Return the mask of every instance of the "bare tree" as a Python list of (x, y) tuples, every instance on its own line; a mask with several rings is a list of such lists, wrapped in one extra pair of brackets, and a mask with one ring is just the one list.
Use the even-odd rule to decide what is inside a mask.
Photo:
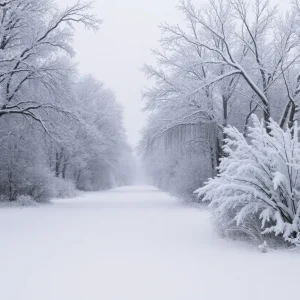
[(224, 70), (220, 76), (212, 76), (199, 90), (229, 78), (242, 77), (246, 85), (256, 96), (258, 100), (258, 104), (263, 111), (264, 118), (267, 123), (271, 116), (270, 111), (270, 104), (272, 100), (269, 93), (272, 86), (277, 82), (283, 79), (283, 75), (299, 62), (300, 54), (296, 46), (299, 42), (297, 17), (295, 13), (289, 13), (285, 18), (279, 17), (275, 7), (271, 7), (269, 0), (255, 0), (253, 5), (244, 0), (218, 0), (209, 2), (209, 6), (198, 11), (190, 0), (181, 2), (181, 8), (187, 20), (191, 23), (197, 24), (197, 35), (192, 35), (178, 26), (164, 25), (164, 29), (168, 34), (168, 41), (183, 41), (188, 44), (197, 46), (207, 52), (207, 58), (198, 63), (204, 66), (223, 66)]
[(1, 91), (0, 106), (0, 116), (17, 114), (34, 119), (34, 120), (40, 122), (45, 128), (43, 119), (39, 113), (45, 110), (52, 110), (61, 111), (64, 109), (53, 101), (49, 102), (41, 101), (32, 96), (32, 99), (24, 99), (20, 94), (31, 84), (38, 84), (43, 86), (45, 90), (54, 95), (57, 100), (65, 87), (63, 83), (67, 73), (70, 73), (71, 67), (63, 62), (60, 56), (66, 53), (72, 56), (73, 50), (71, 45), (73, 24), (78, 23), (82, 24), (88, 28), (96, 30), (101, 22), (96, 17), (89, 13), (91, 4), (79, 1), (73, 5), (61, 11), (55, 9), (52, 1), (38, 0), (13, 0), (11, 1), (1, 1), (0, 18), (0, 47), (1, 51), (0, 58), (0, 87)]

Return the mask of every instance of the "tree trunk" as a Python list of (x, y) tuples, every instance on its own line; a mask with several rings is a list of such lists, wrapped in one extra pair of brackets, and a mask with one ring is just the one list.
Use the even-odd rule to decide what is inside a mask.
[(287, 120), (288, 114), (290, 110), (291, 104), (292, 106), (292, 101), (289, 101), (284, 111), (284, 113), (281, 119), (280, 123), (280, 127), (283, 128)]
[(216, 157), (216, 153), (217, 151), (213, 145), (210, 146), (211, 161), (212, 173), (212, 177), (215, 177), (216, 173), (216, 166), (217, 168), (216, 159), (217, 161)]
[(81, 175), (81, 170), (78, 170), (78, 172), (76, 178), (76, 188), (79, 188), (79, 182)]
[(60, 174), (60, 157), (58, 152), (56, 150), (56, 155), (55, 170), (55, 176), (58, 178)]
[(63, 165), (62, 172), (62, 178), (65, 179), (66, 177), (67, 162), (65, 161)]
[(221, 158), (224, 157), (225, 154), (223, 150), (223, 146), (225, 146), (225, 140), (227, 136), (225, 132), (225, 129), (228, 125), (228, 103), (229, 99), (226, 96), (222, 95), (223, 113), (223, 122), (222, 127), (223, 125), (222, 132), (222, 141), (219, 140), (218, 136), (216, 136), (216, 150), (217, 166), (219, 166)]
[(288, 128), (291, 129), (293, 127), (294, 123), (295, 116), (296, 110), (296, 106), (294, 102), (292, 102), (291, 105), (290, 113), (288, 123)]
[(16, 197), (15, 196), (15, 192), (13, 188), (12, 173), (13, 172), (9, 172), (8, 177), (8, 190), (9, 194), (8, 197), (9, 197), (9, 201), (14, 201)]
[(269, 105), (264, 105), (263, 115), (264, 119), (264, 120), (266, 131), (269, 135), (271, 131), (268, 125), (269, 125), (270, 121), (270, 112)]
[(228, 101), (227, 96), (226, 98), (223, 94), (222, 98), (223, 102), (223, 140), (222, 145), (224, 145), (225, 144), (226, 134), (224, 130), (227, 126), (228, 124)]

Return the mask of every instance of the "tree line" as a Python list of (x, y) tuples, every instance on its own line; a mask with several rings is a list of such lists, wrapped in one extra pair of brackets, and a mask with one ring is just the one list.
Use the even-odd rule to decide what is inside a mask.
[(144, 65), (144, 71), (147, 77), (152, 79), (154, 84), (144, 92), (145, 108), (150, 114), (139, 148), (154, 183), (165, 190), (191, 198), (195, 189), (200, 199), (209, 201), (222, 234), (233, 236), (238, 233), (259, 242), (270, 237), (273, 243), (276, 235), (281, 240), (298, 246), (300, 241), (299, 156), (298, 128), (300, 81), (299, 65), (300, 59), (300, 1), (294, 0), (289, 2), (289, 6), (284, 12), (267, 0), (211, 0), (204, 4), (183, 0), (179, 6), (185, 21), (182, 26), (165, 24), (161, 25), (162, 35), (160, 47), (153, 51), (157, 61), (156, 65)]
[(101, 21), (91, 13), (91, 4), (79, 1), (64, 9), (58, 9), (52, 0), (0, 0), (0, 180), (0, 196), (3, 201), (14, 201), (20, 198), (41, 202), (47, 201), (53, 197), (63, 197), (72, 195), (75, 189), (86, 190), (99, 190), (130, 182), (133, 158), (122, 122), (122, 108), (115, 98), (114, 94), (100, 82), (91, 76), (82, 76), (77, 70), (73, 60), (74, 52), (72, 41), (76, 23), (92, 30), (98, 30)]

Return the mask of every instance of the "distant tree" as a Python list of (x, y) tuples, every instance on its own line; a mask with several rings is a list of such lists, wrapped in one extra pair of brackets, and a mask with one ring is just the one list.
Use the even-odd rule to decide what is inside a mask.
[[(61, 149), (61, 155), (58, 155), (62, 162), (58, 169), (62, 176), (66, 176), (67, 167), (68, 168), (78, 186), (85, 189), (99, 189), (121, 184), (128, 181), (133, 171), (128, 164), (124, 164), (123, 157), (127, 154), (127, 159), (132, 162), (133, 158), (130, 148), (126, 140), (126, 136), (123, 124), (122, 108), (117, 102), (113, 93), (104, 87), (102, 83), (90, 76), (81, 78), (75, 85), (74, 90), (75, 102), (77, 103), (76, 110), (76, 115), (78, 120), (75, 120), (72, 126), (76, 138), (72, 144), (68, 142)], [(121, 176), (122, 172), (125, 175)], [(124, 173), (127, 173), (127, 177)]]
[(44, 202), (53, 197), (65, 197), (74, 195), (74, 189), (99, 190), (128, 182), (129, 165), (123, 162), (125, 155), (130, 160), (132, 154), (127, 142), (122, 120), (122, 110), (112, 93), (96, 80), (90, 77), (78, 79), (79, 75), (72, 61), (73, 52), (72, 41), (75, 23), (97, 31), (100, 21), (90, 12), (91, 4), (79, 1), (63, 10), (58, 9), (52, 0), (0, 0), (0, 151), (1, 155), (0, 168), (0, 199), (13, 201), (20, 198), (28, 200), (30, 196), (33, 201)]

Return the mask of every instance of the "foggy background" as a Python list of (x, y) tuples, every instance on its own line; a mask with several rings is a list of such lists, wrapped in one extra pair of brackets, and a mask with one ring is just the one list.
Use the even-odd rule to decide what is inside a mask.
[[(132, 146), (136, 146), (140, 138), (140, 132), (145, 124), (147, 117), (141, 110), (143, 108), (142, 91), (149, 84), (140, 70), (145, 63), (150, 64), (156, 62), (150, 50), (158, 47), (161, 36), (159, 25), (165, 22), (172, 24), (180, 24), (183, 20), (183, 16), (177, 8), (180, 0), (154, 0), (150, 1), (144, 0), (93, 0), (93, 10), (95, 14), (101, 18), (103, 22), (98, 32), (88, 31), (80, 26), (76, 29), (74, 44), (76, 55), (75, 59), (78, 63), (79, 71), (86, 74), (92, 74), (99, 80), (103, 81), (107, 87), (114, 91), (118, 101), (124, 106), (124, 116), (125, 128), (127, 129), (129, 142)], [(65, 6), (73, 3), (73, 0), (61, 0), (59, 6)], [(271, 0), (283, 8), (288, 1), (276, 0)], [(203, 3), (205, 0), (197, 0), (195, 4)]]
[[(141, 111), (143, 104), (141, 100), (141, 90), (148, 84), (143, 74), (140, 70), (144, 63), (153, 63), (154, 59), (151, 53), (151, 49), (158, 47), (158, 41), (160, 38), (159, 24), (163, 22), (177, 23), (182, 17), (176, 8), (179, 0), (154, 0), (150, 1), (132, 0), (96, 0), (93, 5), (95, 14), (101, 18), (103, 22), (98, 32), (87, 31), (79, 25), (76, 31), (74, 45), (76, 56), (75, 60), (79, 63), (79, 70), (84, 73), (91, 73), (98, 79), (103, 81), (107, 87), (111, 89), (115, 92), (117, 99), (124, 107), (124, 112), (125, 126), (128, 132), (129, 142), (135, 147), (140, 137), (139, 133), (145, 122), (146, 116)], [(63, 0), (59, 5), (67, 5), (72, 3), (72, 0)]]

